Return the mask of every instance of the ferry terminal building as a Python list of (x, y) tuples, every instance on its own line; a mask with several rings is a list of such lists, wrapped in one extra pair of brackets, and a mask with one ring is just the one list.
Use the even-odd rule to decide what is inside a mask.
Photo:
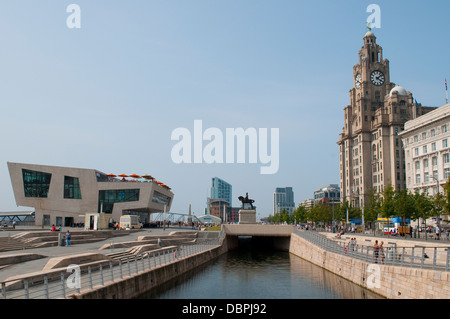
[(119, 178), (112, 174), (106, 174), (95, 169), (76, 168), (17, 163), (7, 162), (16, 203), (18, 206), (35, 207), (35, 226), (69, 226), (85, 222), (85, 214), (98, 213), (111, 214), (111, 221), (118, 222), (121, 215), (139, 215), (142, 223), (150, 222), (150, 214), (170, 210), (174, 195), (170, 187), (161, 182), (157, 181), (150, 175), (137, 176), (133, 179)]

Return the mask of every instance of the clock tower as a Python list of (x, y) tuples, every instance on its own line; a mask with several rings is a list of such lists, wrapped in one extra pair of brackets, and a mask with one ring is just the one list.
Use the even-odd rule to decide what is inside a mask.
[(413, 102), (412, 94), (404, 89), (390, 82), (390, 70), (389, 61), (383, 57), (383, 51), (381, 46), (377, 44), (376, 37), (372, 31), (368, 31), (363, 38), (364, 43), (358, 54), (358, 63), (353, 68), (353, 80), (354, 86), (349, 90), (350, 104), (344, 108), (344, 126), (338, 142), (340, 153), (340, 169), (341, 201), (347, 201), (354, 207), (362, 207), (365, 202), (367, 192), (372, 188), (381, 193), (387, 185), (391, 185), (396, 189), (406, 189), (404, 151), (398, 133), (404, 129), (404, 123), (433, 109), (425, 107)]

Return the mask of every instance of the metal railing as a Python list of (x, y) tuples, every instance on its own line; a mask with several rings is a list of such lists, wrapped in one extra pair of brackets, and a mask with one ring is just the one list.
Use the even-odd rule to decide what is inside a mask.
[(66, 298), (67, 296), (97, 287), (101, 287), (154, 268), (168, 264), (185, 257), (189, 256), (214, 248), (221, 244), (223, 239), (223, 232), (221, 232), (218, 239), (210, 239), (201, 243), (163, 248), (134, 255), (121, 257), (116, 260), (106, 261), (82, 265), (71, 265), (65, 269), (7, 281), (0, 282), (1, 288), (1, 294), (0, 299), (55, 299)]
[[(297, 230), (295, 233), (317, 246), (325, 250), (335, 253), (366, 261), (366, 262), (408, 267), (413, 267), (445, 271), (450, 271), (450, 248), (440, 247), (430, 247), (418, 245), (411, 247), (402, 247), (393, 242), (388, 242), (381, 248), (374, 248), (374, 241), (377, 239), (371, 240), (366, 239), (363, 243), (356, 241), (337, 239), (330, 239), (318, 232), (314, 231), (307, 231)], [(380, 239), (377, 243), (380, 244)]]

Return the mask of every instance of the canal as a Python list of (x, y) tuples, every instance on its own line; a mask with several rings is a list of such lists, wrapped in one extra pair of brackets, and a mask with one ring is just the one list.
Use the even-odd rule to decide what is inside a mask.
[(231, 251), (207, 263), (156, 288), (141, 297), (141, 299), (377, 299), (381, 297), (353, 283), (296, 256), (284, 251), (260, 249), (250, 249), (244, 246), (240, 249)]

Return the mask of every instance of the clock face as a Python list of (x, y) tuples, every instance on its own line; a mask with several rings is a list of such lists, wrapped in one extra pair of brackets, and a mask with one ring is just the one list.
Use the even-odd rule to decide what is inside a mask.
[(359, 89), (361, 85), (362, 79), (361, 74), (357, 74), (355, 78), (355, 85), (357, 89)]
[(385, 82), (385, 78), (384, 74), (380, 71), (373, 71), (371, 74), (370, 79), (373, 84), (377, 86), (381, 86)]

